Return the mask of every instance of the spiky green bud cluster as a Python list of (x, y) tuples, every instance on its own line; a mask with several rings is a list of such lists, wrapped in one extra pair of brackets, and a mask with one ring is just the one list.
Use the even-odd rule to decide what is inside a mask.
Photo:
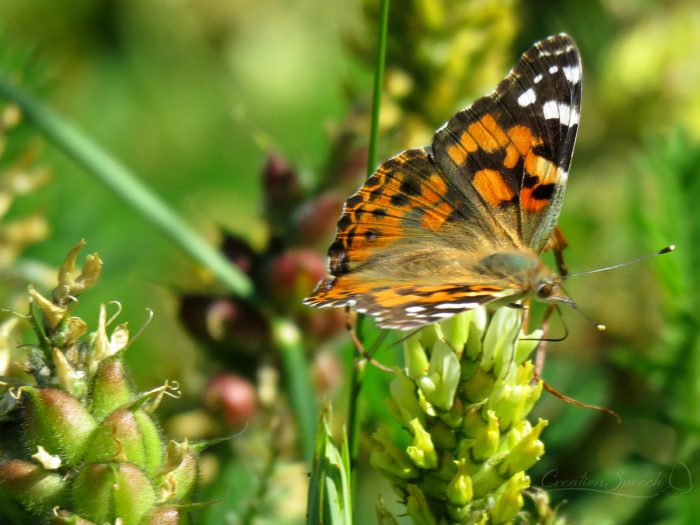
[(541, 394), (542, 383), (533, 381), (534, 366), (528, 359), (536, 347), (539, 332), (520, 339), (520, 312), (507, 308), (500, 308), (489, 321), (485, 309), (478, 309), (460, 314), (439, 324), (430, 325), (410, 337), (405, 344), (405, 370), (399, 371), (391, 386), (391, 404), (395, 414), (411, 435), (412, 441), (408, 447), (399, 447), (386, 429), (379, 429), (374, 436), (380, 447), (372, 454), (372, 463), (391, 483), (404, 502), (408, 514), (416, 525), (435, 525), (439, 523), (490, 524), (510, 523), (523, 506), (522, 491), (531, 485), (525, 472), (543, 455), (544, 449), (539, 437), (547, 422), (542, 419), (534, 426), (525, 418)]
[[(7, 412), (0, 445), (0, 514), (15, 523), (55, 523), (88, 524), (119, 523), (123, 525), (180, 524), (189, 522), (188, 513), (197, 477), (197, 449), (187, 443), (166, 443), (152, 415), (165, 394), (173, 395), (173, 385), (168, 384), (146, 393), (134, 392), (121, 357), (131, 337), (126, 322), (108, 330), (114, 318), (108, 320), (106, 306), (101, 307), (96, 330), (90, 332), (84, 320), (71, 315), (80, 294), (94, 285), (100, 276), (102, 263), (97, 254), (88, 255), (81, 269), (76, 266), (77, 255), (85, 242), (80, 242), (69, 254), (59, 272), (58, 284), (49, 299), (30, 287), (30, 321), (38, 337), (38, 345), (28, 348), (27, 371), (34, 376), (34, 384), (20, 384), (16, 381), (3, 400), (15, 399), (17, 410)], [(17, 413), (21, 422), (12, 420)]]

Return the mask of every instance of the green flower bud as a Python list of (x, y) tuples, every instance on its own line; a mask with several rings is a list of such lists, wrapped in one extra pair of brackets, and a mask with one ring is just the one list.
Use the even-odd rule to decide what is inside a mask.
[(35, 446), (42, 445), (50, 454), (60, 454), (69, 466), (75, 465), (82, 455), (86, 444), (96, 426), (95, 420), (77, 400), (63, 391), (51, 388), (39, 389), (28, 387), (23, 390), (26, 394), (24, 405), (28, 437)]
[(428, 371), (429, 365), (429, 361), (422, 344), (421, 333), (419, 332), (405, 340), (404, 351), (404, 358), (406, 366), (406, 374), (411, 378), (416, 379), (425, 375)]
[(373, 450), (370, 460), (373, 466), (391, 475), (401, 479), (415, 479), (417, 476), (417, 470), (413, 463), (395, 445), (392, 438), (385, 429), (379, 429), (372, 436), (375, 441), (380, 444), (383, 450)]
[(540, 419), (535, 427), (514, 447), (511, 450), (499, 467), (499, 471), (503, 476), (508, 477), (512, 476), (518, 472), (529, 469), (541, 457), (544, 452), (544, 445), (538, 438), (548, 422), (545, 420)]
[(470, 325), (469, 320), (471, 313), (470, 311), (464, 311), (444, 321), (441, 325), (445, 340), (454, 352), (458, 359), (461, 358), (468, 338)]
[(160, 432), (152, 416), (144, 410), (137, 410), (133, 412), (142, 440), (145, 459), (144, 471), (150, 476), (155, 474), (163, 458), (163, 444)]
[(441, 421), (436, 421), (428, 426), (428, 432), (430, 435), (435, 446), (440, 449), (447, 450), (453, 450), (457, 442), (457, 437), (451, 428), (446, 425)]
[(455, 506), (464, 506), (472, 500), (473, 494), (473, 490), (472, 481), (468, 473), (465, 460), (461, 459), (454, 461), (457, 467), (457, 473), (449, 484), (447, 490), (447, 498), (450, 503)]
[(57, 328), (56, 332), (52, 336), (53, 345), (65, 348), (74, 344), (78, 338), (82, 336), (86, 333), (88, 328), (86, 323), (81, 319), (77, 317), (69, 317), (61, 322)]
[(430, 509), (426, 498), (422, 490), (415, 485), (412, 484), (407, 486), (408, 495), (406, 503), (406, 510), (415, 525), (437, 525), (438, 522)]
[(478, 368), (470, 380), (463, 385), (464, 399), (471, 403), (479, 403), (488, 397), (492, 392), (495, 379), (490, 373)]
[(149, 474), (153, 474), (160, 462), (160, 441), (158, 440), (158, 451), (153, 451), (149, 442), (152, 438), (153, 430), (153, 424), (149, 417), (140, 411), (134, 412), (122, 409), (115, 412), (103, 420), (92, 436), (85, 455), (85, 461), (91, 463), (124, 462), (132, 463), (145, 471)]
[(97, 366), (101, 361), (116, 355), (128, 346), (129, 338), (129, 332), (126, 323), (118, 325), (113, 331), (111, 336), (107, 337), (106, 326), (106, 307), (102, 303), (100, 310), (98, 321), (98, 329), (93, 335), (92, 351), (90, 355), (91, 360), (90, 369), (92, 371), (96, 370)]
[(47, 512), (61, 500), (65, 487), (65, 482), (62, 476), (54, 472), (46, 470), (39, 465), (19, 460), (11, 460), (0, 463), (0, 493), (4, 493), (30, 510), (36, 513)]
[(409, 377), (399, 370), (390, 384), (390, 391), (391, 399), (394, 401), (399, 413), (397, 414), (405, 425), (414, 418), (418, 418), (423, 422), (425, 415), (416, 397), (416, 385)]
[(507, 481), (497, 497), (496, 503), (491, 510), (492, 524), (497, 525), (511, 523), (522, 507), (523, 503), (522, 491), (526, 489), (530, 486), (530, 478), (523, 472), (519, 472)]
[(516, 339), (520, 324), (518, 317), (513, 315), (507, 308), (500, 308), (494, 314), (484, 338), (484, 348), (482, 362), (482, 368), (486, 370), (493, 370), (494, 377), (498, 378), (502, 378), (505, 372), (509, 370), (512, 364), (514, 348), (513, 343)]
[(474, 440), (474, 445), (472, 449), (472, 456), (476, 461), (483, 462), (495, 454), (498, 450), (500, 442), (500, 435), (498, 419), (492, 410), (488, 410), (486, 426), (483, 426), (477, 430)]
[(53, 290), (53, 298), (56, 303), (64, 305), (69, 297), (76, 297), (92, 286), (98, 281), (102, 268), (102, 262), (96, 253), (87, 255), (82, 270), (78, 270), (76, 266), (77, 257), (79, 252), (86, 244), (85, 240), (81, 240), (71, 249), (59, 271), (57, 287)]
[(92, 401), (91, 412), (96, 419), (100, 420), (118, 408), (127, 404), (130, 400), (132, 396), (129, 382), (123, 362), (118, 357), (101, 362), (93, 382), (92, 391)]
[(452, 407), (454, 400), (454, 396), (458, 387), (460, 378), (460, 369), (459, 362), (455, 354), (444, 341), (438, 340), (435, 344), (431, 356), (429, 370), (427, 375), (418, 379), (418, 384), (425, 395), (427, 401), (441, 410), (448, 410)]
[(423, 469), (433, 469), (437, 467), (437, 455), (430, 434), (423, 428), (417, 418), (408, 423), (413, 435), (413, 445), (406, 448), (406, 452), (415, 465)]
[(112, 522), (119, 517), (124, 525), (137, 525), (152, 512), (156, 499), (154, 490), (147, 478), (139, 468), (128, 463), (94, 464), (85, 466), (77, 475), (72, 488), (73, 501), (77, 514), (99, 523)]
[(65, 317), (67, 310), (65, 307), (55, 304), (47, 299), (33, 288), (33, 286), (29, 285), (28, 290), (30, 302), (36, 304), (39, 309), (42, 313), (43, 323), (44, 327), (52, 331), (57, 328), (59, 324)]
[(63, 352), (55, 347), (52, 352), (53, 361), (55, 366), (59, 385), (65, 390), (75, 397), (80, 398), (84, 397), (87, 392), (87, 381), (85, 372), (78, 370), (74, 367), (70, 363)]

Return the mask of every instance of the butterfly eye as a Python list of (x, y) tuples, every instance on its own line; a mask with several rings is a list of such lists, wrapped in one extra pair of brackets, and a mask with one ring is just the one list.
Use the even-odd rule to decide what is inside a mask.
[(544, 282), (537, 287), (536, 293), (538, 297), (543, 298), (547, 298), (552, 295), (554, 286), (548, 282)]

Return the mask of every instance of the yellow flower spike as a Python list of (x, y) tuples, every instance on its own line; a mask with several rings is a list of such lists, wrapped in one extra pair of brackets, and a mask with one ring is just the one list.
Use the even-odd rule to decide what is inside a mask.
[(411, 459), (415, 465), (423, 469), (433, 469), (437, 467), (437, 455), (432, 440), (431, 436), (422, 426), (418, 419), (414, 419), (408, 423), (413, 435), (413, 444), (406, 449), (406, 453)]
[[(438, 523), (495, 523), (495, 519), (508, 521), (520, 510), (523, 501), (519, 491), (527, 478), (524, 473), (543, 453), (543, 446), (538, 438), (546, 423), (542, 422), (533, 427), (525, 418), (542, 390), (540, 385), (530, 385), (533, 369), (531, 362), (520, 364), (514, 362), (517, 343), (513, 329), (519, 327), (520, 312), (506, 308), (500, 309), (496, 324), (488, 323), (485, 310), (481, 308), (459, 317), (468, 329), (456, 330), (455, 320), (429, 328), (425, 337), (420, 332), (421, 350), (430, 357), (428, 373), (414, 381), (402, 374), (396, 384), (404, 410), (400, 419), (414, 438), (411, 446), (399, 451), (413, 466), (412, 489), (407, 478), (399, 479), (385, 468), (382, 472), (411, 506), (409, 516), (423, 523), (432, 518)], [(446, 384), (453, 376), (458, 378), (450, 409), (444, 409)], [(407, 420), (407, 407), (411, 407), (410, 413), (420, 411), (418, 416)], [(420, 513), (423, 508), (430, 509), (430, 519)], [(522, 351), (523, 355), (535, 348), (531, 346)], [(496, 377), (496, 362), (502, 363)], [(462, 347), (461, 358), (456, 357)], [(485, 332), (494, 332), (487, 338)], [(497, 516), (491, 515), (495, 507)]]

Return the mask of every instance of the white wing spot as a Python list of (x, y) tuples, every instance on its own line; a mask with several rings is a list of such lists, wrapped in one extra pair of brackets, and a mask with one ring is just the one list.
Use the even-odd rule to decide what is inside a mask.
[(563, 74), (570, 83), (575, 84), (579, 83), (581, 79), (581, 68), (578, 66), (563, 66), (562, 69)]
[(573, 126), (579, 123), (579, 113), (568, 105), (564, 103), (559, 103), (556, 101), (552, 100), (547, 102), (542, 106), (543, 114), (545, 120), (558, 119), (562, 125), (565, 125), (569, 127)]
[(422, 306), (410, 306), (405, 308), (406, 312), (411, 313), (418, 313), (423, 311), (427, 309), (426, 308)]
[(517, 100), (519, 105), (522, 107), (526, 107), (532, 104), (536, 101), (536, 96), (534, 90), (530, 88), (519, 96)]
[(549, 71), (550, 74), (555, 74), (559, 69), (557, 65), (554, 65), (550, 67), (548, 71)]
[(466, 303), (444, 303), (435, 305), (435, 308), (440, 309), (465, 309), (474, 308), (480, 305), (474, 302), (468, 302)]
[(537, 84), (542, 80), (543, 76), (542, 74), (539, 74), (535, 76), (533, 80), (535, 84)]

